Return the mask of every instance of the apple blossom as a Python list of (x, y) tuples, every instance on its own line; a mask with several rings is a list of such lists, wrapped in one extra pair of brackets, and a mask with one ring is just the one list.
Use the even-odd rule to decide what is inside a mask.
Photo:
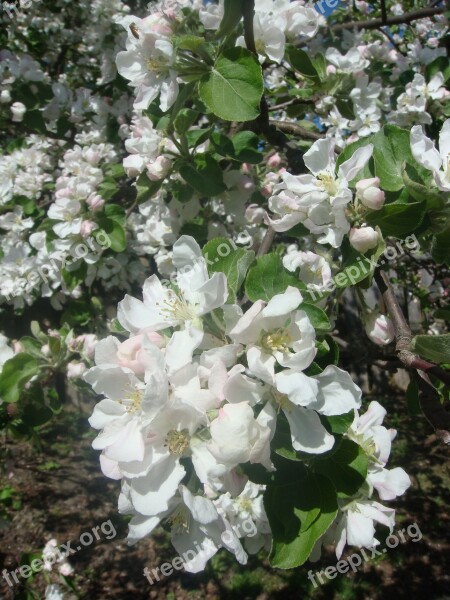
[(362, 253), (364, 253), (371, 249), (375, 248), (377, 246), (379, 239), (379, 233), (371, 227), (351, 228), (349, 235), (349, 239), (352, 246), (357, 250)]

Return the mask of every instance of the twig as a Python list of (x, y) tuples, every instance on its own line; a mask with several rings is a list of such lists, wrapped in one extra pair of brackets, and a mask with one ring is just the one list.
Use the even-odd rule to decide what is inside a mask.
[(394, 326), (396, 342), (396, 350), (399, 360), (407, 367), (413, 370), (423, 397), (421, 404), (425, 416), (435, 429), (439, 438), (447, 444), (450, 444), (450, 413), (445, 410), (440, 403), (439, 396), (427, 375), (433, 375), (450, 386), (450, 373), (416, 355), (411, 349), (412, 339), (412, 333), (401, 309), (387, 274), (380, 269), (376, 269), (374, 276)]
[(270, 249), (274, 239), (275, 235), (275, 231), (270, 227), (268, 227), (265, 234), (260, 246), (257, 252), (257, 256), (259, 257), (264, 255), (268, 253)]
[(444, 7), (428, 7), (400, 15), (395, 15), (391, 17), (387, 17), (385, 21), (381, 18), (352, 22), (348, 22), (332, 25), (329, 29), (334, 32), (347, 29), (377, 29), (383, 25), (389, 25), (406, 24), (416, 20), (444, 13), (447, 9)]
[(269, 124), (272, 125), (281, 131), (316, 141), (325, 137), (325, 135), (317, 132), (311, 131), (298, 125), (297, 124), (285, 121), (269, 120)]

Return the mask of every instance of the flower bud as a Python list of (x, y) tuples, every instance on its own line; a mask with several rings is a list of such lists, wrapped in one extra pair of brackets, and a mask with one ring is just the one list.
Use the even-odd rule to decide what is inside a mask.
[(97, 224), (92, 221), (87, 220), (83, 220), (81, 224), (80, 229), (80, 233), (83, 238), (87, 238), (92, 232), (92, 231), (98, 227)]
[(357, 182), (356, 187), (356, 197), (361, 201), (364, 206), (373, 210), (377, 210), (381, 209), (385, 201), (385, 194), (379, 187), (380, 181), (378, 177), (373, 177), (375, 178), (364, 179)]
[(97, 194), (93, 193), (87, 198), (86, 202), (90, 209), (95, 212), (100, 211), (103, 207), (105, 202), (103, 198)]
[(172, 166), (171, 160), (161, 155), (156, 158), (154, 162), (147, 164), (147, 172), (149, 179), (153, 181), (157, 181), (165, 178)]
[(67, 364), (67, 377), (70, 379), (75, 379), (81, 377), (81, 376), (86, 369), (86, 365), (84, 364), (85, 363), (72, 361)]
[(26, 108), (24, 104), (20, 102), (14, 102), (11, 106), (12, 117), (12, 121), (15, 122), (21, 122), (27, 109)]
[(359, 252), (364, 253), (371, 249), (376, 247), (378, 242), (379, 236), (378, 232), (371, 227), (363, 227), (358, 229), (354, 228), (350, 229), (349, 239), (352, 246)]
[(371, 340), (373, 342), (378, 345), (386, 345), (392, 342), (395, 337), (395, 333), (393, 325), (390, 319), (384, 315), (376, 313), (372, 313), (367, 320), (365, 324), (365, 329), (366, 333)]
[(1, 91), (0, 96), (0, 103), (5, 104), (10, 102), (11, 100), (11, 95), (9, 90), (7, 89), (5, 89)]
[(268, 158), (267, 162), (267, 166), (276, 168), (277, 167), (281, 164), (281, 158), (279, 154), (277, 153), (274, 154)]

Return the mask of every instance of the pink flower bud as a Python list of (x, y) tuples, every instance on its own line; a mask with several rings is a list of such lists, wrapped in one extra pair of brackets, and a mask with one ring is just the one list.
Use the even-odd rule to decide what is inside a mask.
[(268, 158), (267, 163), (268, 166), (271, 167), (275, 168), (279, 166), (281, 162), (281, 158), (279, 154), (277, 153), (274, 154)]
[(395, 333), (393, 325), (390, 319), (384, 315), (375, 313), (372, 313), (367, 320), (365, 324), (365, 331), (369, 338), (377, 345), (386, 345), (392, 342), (395, 337)]
[(12, 346), (14, 353), (19, 353), (24, 351), (24, 348), (21, 342), (19, 341), (14, 341), (12, 345)]
[(363, 227), (358, 229), (354, 228), (350, 229), (349, 239), (352, 246), (359, 252), (364, 253), (373, 248), (377, 246), (379, 236), (378, 232), (371, 227)]
[(97, 224), (91, 221), (87, 220), (83, 221), (82, 222), (80, 228), (80, 233), (83, 238), (85, 238), (89, 237), (93, 230), (97, 228)]
[(380, 181), (378, 177), (361, 180), (356, 183), (356, 196), (364, 206), (373, 210), (377, 210), (381, 209), (385, 201), (385, 194), (379, 187)]
[(161, 155), (156, 158), (154, 162), (147, 164), (147, 173), (150, 180), (154, 181), (158, 181), (165, 178), (169, 172), (172, 166), (171, 160)]
[(144, 343), (145, 337), (160, 347), (163, 340), (162, 336), (155, 332), (145, 332), (131, 337), (127, 340), (121, 343), (117, 350), (117, 358), (120, 366), (131, 369), (136, 374), (143, 374), (148, 367), (151, 361), (151, 358), (145, 350)]
[(93, 193), (87, 198), (86, 202), (92, 211), (96, 212), (102, 210), (103, 206), (104, 206), (105, 200), (100, 196), (97, 194)]
[(335, 74), (337, 70), (335, 66), (330, 64), (331, 65), (327, 65), (326, 70), (327, 75), (330, 75)]
[(67, 368), (67, 377), (70, 379), (75, 379), (81, 377), (81, 376), (86, 369), (86, 365), (84, 363), (80, 362), (78, 363), (73, 361), (68, 363)]

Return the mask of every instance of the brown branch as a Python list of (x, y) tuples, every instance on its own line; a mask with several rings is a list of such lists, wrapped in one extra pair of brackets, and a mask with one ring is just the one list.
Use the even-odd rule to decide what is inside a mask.
[(450, 444), (450, 413), (446, 411), (440, 403), (439, 396), (428, 375), (433, 375), (450, 386), (450, 373), (442, 369), (438, 366), (421, 358), (411, 350), (412, 338), (412, 333), (396, 297), (391, 283), (387, 274), (380, 269), (376, 269), (374, 276), (384, 301), (395, 330), (396, 350), (399, 359), (407, 368), (413, 371), (422, 395), (421, 404), (423, 412), (436, 431), (439, 438), (447, 444)]
[(272, 125), (281, 131), (316, 141), (325, 137), (325, 135), (317, 132), (311, 131), (298, 125), (297, 124), (285, 121), (269, 120), (269, 124)]
[(383, 17), (375, 19), (370, 19), (361, 21), (340, 23), (331, 26), (329, 29), (334, 32), (349, 29), (376, 29), (384, 25), (389, 25), (406, 24), (416, 20), (444, 13), (447, 9), (444, 7), (428, 7), (419, 10), (389, 17), (388, 16), (384, 22)]
[(266, 232), (259, 248), (257, 252), (257, 256), (259, 257), (264, 255), (268, 253), (269, 252), (275, 236), (275, 231), (269, 226)]

